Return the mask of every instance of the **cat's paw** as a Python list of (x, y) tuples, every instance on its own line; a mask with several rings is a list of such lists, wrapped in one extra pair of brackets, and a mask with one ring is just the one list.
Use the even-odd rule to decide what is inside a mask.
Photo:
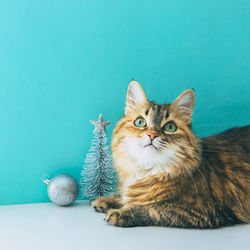
[(110, 208), (110, 203), (109, 198), (105, 197), (98, 197), (98, 198), (91, 202), (91, 206), (95, 209), (95, 211), (103, 213), (106, 213)]
[(110, 209), (106, 214), (106, 219), (105, 217), (106, 222), (107, 222), (112, 225), (120, 227), (129, 227), (133, 226), (132, 220), (133, 222), (133, 217), (132, 217), (125, 211), (121, 209)]

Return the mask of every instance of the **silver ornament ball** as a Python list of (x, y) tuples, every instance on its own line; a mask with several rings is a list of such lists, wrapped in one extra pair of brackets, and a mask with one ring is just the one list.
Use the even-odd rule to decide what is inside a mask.
[(56, 204), (60, 206), (66, 206), (72, 204), (76, 199), (79, 193), (79, 186), (76, 180), (71, 176), (67, 174), (59, 174), (50, 179), (45, 179), (44, 181), (47, 185), (47, 189), (48, 195), (51, 201)]

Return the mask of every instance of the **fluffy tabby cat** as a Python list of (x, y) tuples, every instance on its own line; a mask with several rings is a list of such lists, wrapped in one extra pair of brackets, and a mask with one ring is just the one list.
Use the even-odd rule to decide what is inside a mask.
[(241, 223), (250, 223), (250, 126), (230, 129), (222, 133), (204, 138), (198, 139), (191, 130), (191, 118), (194, 105), (195, 95), (193, 90), (186, 90), (171, 104), (160, 105), (148, 101), (140, 85), (133, 80), (128, 87), (127, 102), (124, 116), (118, 123), (113, 132), (112, 146), (114, 165), (119, 175), (119, 194), (108, 198), (100, 197), (93, 201), (92, 205), (96, 211), (106, 213), (106, 221), (113, 225), (121, 227), (148, 226), (162, 226), (190, 228), (216, 228)]

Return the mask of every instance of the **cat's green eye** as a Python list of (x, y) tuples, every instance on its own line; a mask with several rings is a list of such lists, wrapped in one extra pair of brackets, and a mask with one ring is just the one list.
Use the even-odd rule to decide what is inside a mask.
[(173, 121), (170, 121), (166, 123), (163, 128), (165, 130), (163, 131), (171, 132), (175, 132), (177, 130), (177, 126), (176, 125)]
[(134, 121), (134, 125), (139, 128), (141, 128), (146, 127), (146, 123), (147, 124), (145, 119), (141, 117), (138, 118)]

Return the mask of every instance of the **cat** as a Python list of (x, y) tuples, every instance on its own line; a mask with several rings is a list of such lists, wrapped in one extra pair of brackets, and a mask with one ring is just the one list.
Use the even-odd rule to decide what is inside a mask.
[(250, 126), (233, 128), (219, 134), (200, 139), (195, 136), (191, 129), (191, 119), (196, 95), (192, 89), (186, 90), (171, 104), (166, 104), (159, 105), (147, 99), (141, 86), (133, 80), (128, 87), (127, 99), (124, 117), (117, 124), (112, 135), (112, 148), (113, 160), (119, 179), (119, 193), (110, 197), (100, 197), (92, 202), (92, 206), (96, 211), (106, 213), (106, 221), (112, 225), (122, 227), (149, 226), (160, 226), (186, 228), (216, 228), (241, 223), (250, 223)]

